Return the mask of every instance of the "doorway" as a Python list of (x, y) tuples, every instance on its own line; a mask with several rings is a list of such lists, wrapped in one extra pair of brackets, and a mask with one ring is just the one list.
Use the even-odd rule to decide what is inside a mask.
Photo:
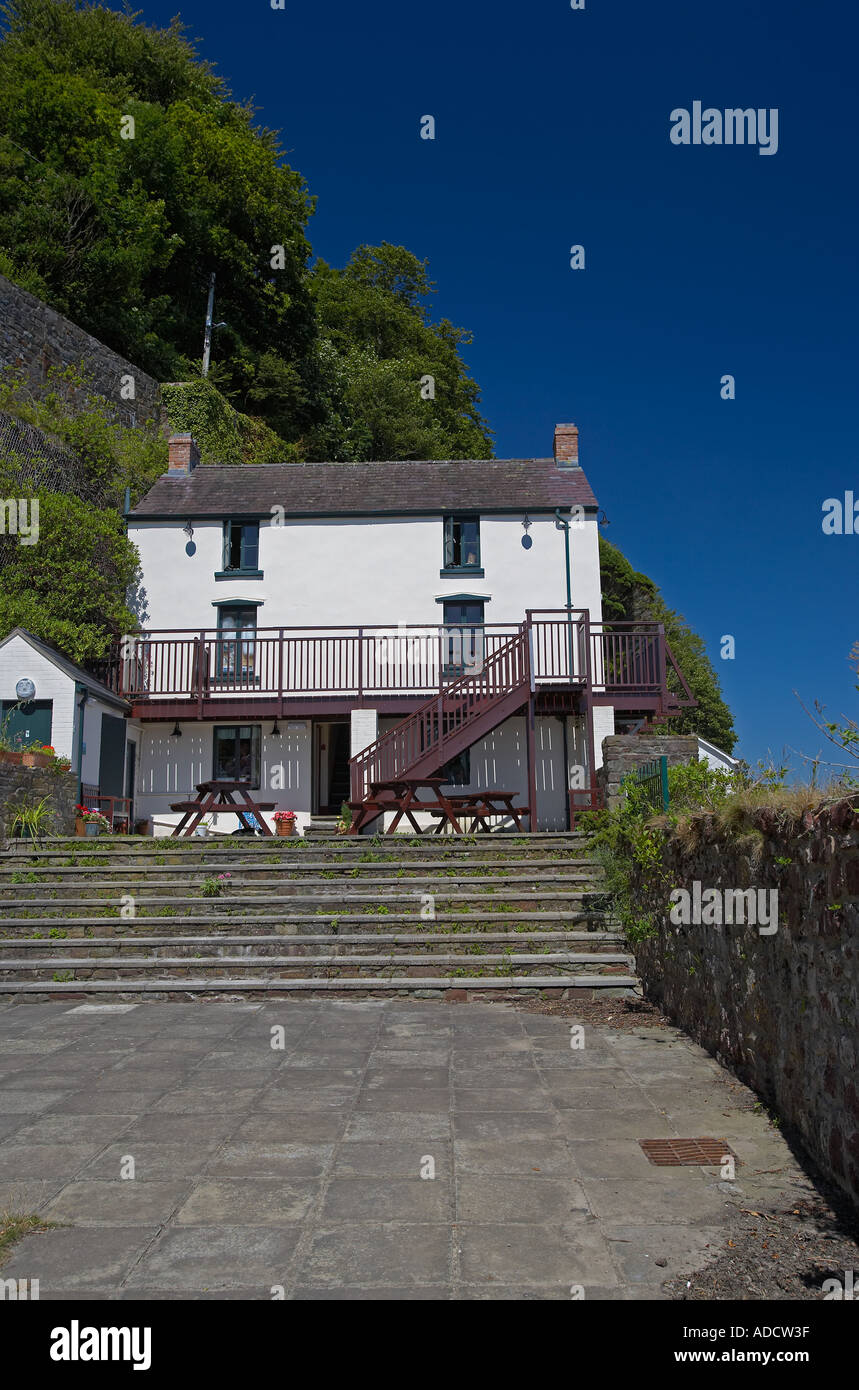
[(51, 746), (52, 729), (52, 700), (23, 703), (5, 700), (2, 704), (2, 719), (5, 734), (13, 746), (25, 747), (36, 742)]
[(348, 721), (333, 722), (316, 722), (315, 727), (315, 800), (318, 814), (338, 815), (343, 802), (350, 798), (349, 760), (350, 754), (350, 725)]

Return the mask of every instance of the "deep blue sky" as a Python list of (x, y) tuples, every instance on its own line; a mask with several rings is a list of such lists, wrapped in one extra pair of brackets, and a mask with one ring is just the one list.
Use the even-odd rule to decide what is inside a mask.
[[(272, 11), (268, 0), (184, 0), (179, 13), (238, 98), (254, 98), (319, 201), (309, 233), (315, 253), (341, 265), (358, 243), (389, 240), (427, 258), (438, 290), (433, 309), (475, 334), (466, 355), (501, 457), (548, 455), (556, 420), (579, 424), (583, 465), (611, 524), (605, 531), (703, 636), (737, 720), (739, 754), (753, 762), (788, 745), (811, 754), (826, 746), (791, 693), (824, 700), (831, 713), (858, 713), (848, 655), (859, 634), (856, 575), (859, 535), (823, 536), (821, 502), (859, 488), (857, 460), (857, 6), (841, 0), (586, 0), (585, 11), (572, 11), (568, 0), (433, 0), (429, 5), (397, 0), (287, 0), (285, 11)], [(669, 114), (696, 101), (715, 107), (779, 108), (779, 151), (769, 158), (748, 147), (675, 147), (669, 140)], [(146, 21), (165, 24), (178, 9), (177, 0), (140, 0)], [(587, 270), (569, 269), (569, 247), (586, 246)], [(437, 140), (419, 139), (419, 118), (436, 116)], [(736, 637), (736, 660), (718, 657), (722, 634)], [(737, 400), (720, 399), (720, 378), (735, 375)]]

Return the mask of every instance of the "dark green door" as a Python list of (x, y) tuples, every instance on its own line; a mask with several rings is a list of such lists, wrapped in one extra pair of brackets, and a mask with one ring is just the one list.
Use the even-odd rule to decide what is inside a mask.
[(50, 745), (52, 728), (52, 701), (35, 701), (23, 706), (11, 701), (4, 701), (2, 705), (2, 718), (6, 735), (14, 745), (26, 746), (36, 742)]
[(125, 793), (125, 757), (126, 727), (124, 719), (102, 714), (99, 768), (99, 791), (102, 796), (124, 797)]

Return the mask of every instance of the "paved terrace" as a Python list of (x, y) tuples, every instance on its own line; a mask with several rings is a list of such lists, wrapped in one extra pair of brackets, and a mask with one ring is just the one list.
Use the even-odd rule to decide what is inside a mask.
[[(586, 1028), (584, 1051), (570, 1049), (570, 1022), (501, 1005), (377, 1001), (354, 1003), (323, 1000), (260, 1005), (244, 1003), (98, 1005), (8, 1003), (0, 1009), (0, 1211), (38, 1212), (63, 1226), (21, 1240), (2, 1270), (2, 1278), (39, 1278), (41, 1298), (266, 1298), (281, 1284), (286, 1298), (569, 1299), (572, 1285), (583, 1285), (587, 1299), (659, 1298), (662, 1280), (693, 1272), (724, 1249), (732, 1208), (808, 1194), (811, 1186), (766, 1117), (742, 1107), (718, 1065), (676, 1030)], [(736, 1183), (723, 1182), (717, 1169), (652, 1167), (638, 1146), (638, 1138), (724, 1136), (741, 1160)], [(134, 1181), (118, 1176), (128, 1154), (136, 1161)], [(284, 1050), (271, 1049), (271, 1028), (284, 1029)], [(420, 1177), (431, 1158), (435, 1179)]]

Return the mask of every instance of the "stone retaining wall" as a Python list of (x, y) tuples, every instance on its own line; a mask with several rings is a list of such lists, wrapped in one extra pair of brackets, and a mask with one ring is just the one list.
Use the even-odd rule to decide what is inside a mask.
[[(658, 914), (658, 935), (636, 945), (636, 960), (646, 991), (679, 1025), (762, 1096), (797, 1133), (822, 1169), (859, 1204), (859, 801), (857, 797), (806, 816), (801, 829), (784, 829), (774, 811), (759, 811), (744, 842), (719, 831), (712, 817), (701, 817), (701, 843), (689, 850), (672, 835), (664, 850), (665, 881), (659, 887), (652, 878), (639, 884), (641, 905)], [(684, 888), (691, 893), (696, 880), (705, 889), (777, 889), (777, 931), (768, 935), (751, 925), (674, 925), (669, 918), (671, 889)]]
[(13, 810), (22, 804), (38, 804), (46, 795), (51, 797), (54, 809), (54, 818), (46, 834), (57, 836), (74, 834), (75, 826), (74, 808), (78, 797), (78, 780), (76, 772), (59, 773), (43, 768), (29, 768), (22, 765), (0, 762), (0, 834), (7, 835), (9, 821)]
[[(22, 369), (33, 394), (38, 395), (47, 383), (50, 369), (74, 366), (85, 374), (91, 391), (105, 399), (112, 407), (116, 420), (128, 428), (151, 421), (162, 427), (162, 410), (159, 385), (154, 379), (36, 297), (0, 275), (0, 368)], [(120, 390), (122, 376), (130, 376), (134, 379), (135, 400), (121, 399)]]
[(666, 756), (670, 765), (680, 764), (698, 760), (698, 740), (696, 735), (614, 735), (604, 738), (602, 743), (603, 765), (597, 772), (597, 781), (606, 793), (606, 803), (611, 809), (621, 801), (620, 789), (623, 778), (645, 764)]

